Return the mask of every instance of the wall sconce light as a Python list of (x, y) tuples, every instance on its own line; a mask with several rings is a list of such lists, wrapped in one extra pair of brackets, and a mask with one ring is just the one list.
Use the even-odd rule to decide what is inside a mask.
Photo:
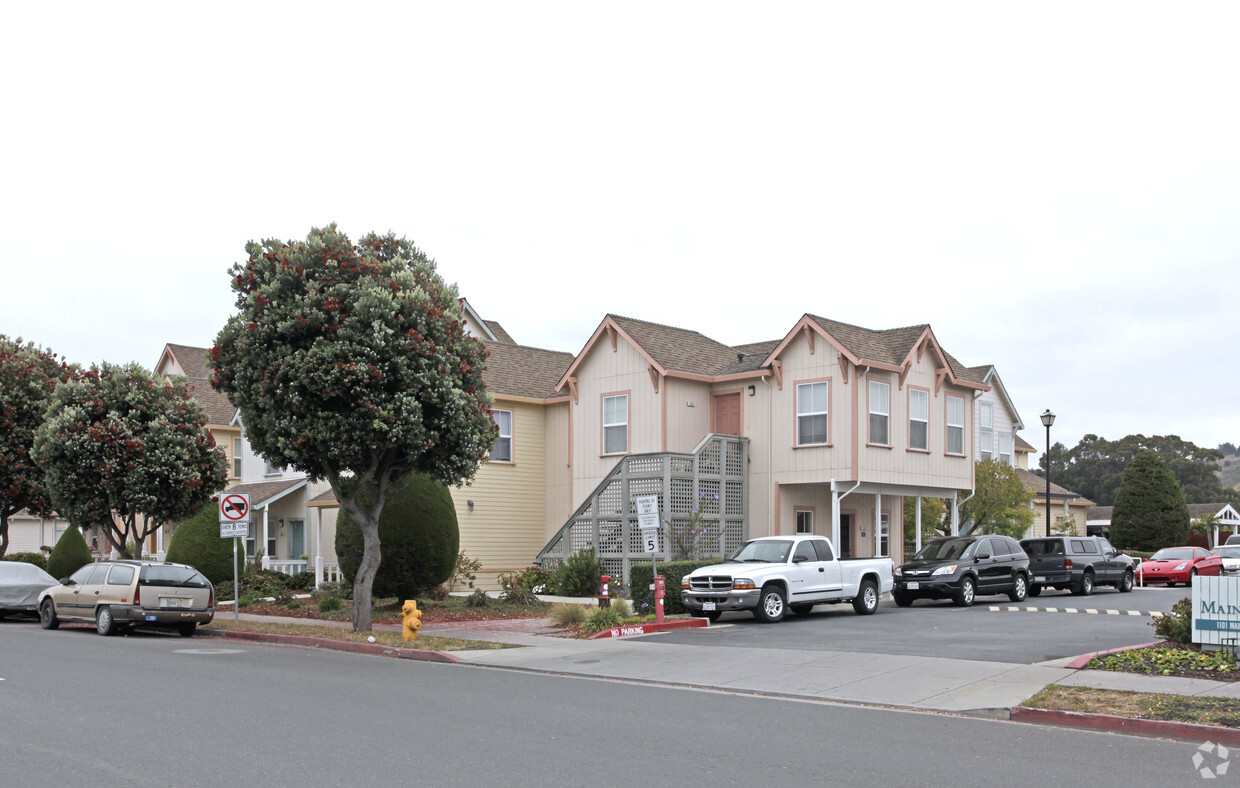
[(752, 397), (756, 394), (756, 385), (748, 385), (748, 395)]
[(471, 499), (472, 500), (467, 500), (467, 504), (470, 512), (474, 511), (475, 502)]

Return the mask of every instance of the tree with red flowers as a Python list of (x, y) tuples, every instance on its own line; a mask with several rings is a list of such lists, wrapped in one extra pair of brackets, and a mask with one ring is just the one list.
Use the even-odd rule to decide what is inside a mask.
[(24, 510), (35, 516), (51, 515), (51, 505), (44, 482), (43, 472), (31, 459), (31, 450), (37, 429), (42, 422), (56, 384), (72, 377), (76, 371), (48, 350), (0, 335), (0, 558), (6, 554), (9, 542), (9, 518)]
[(136, 363), (122, 366), (105, 363), (55, 387), (44, 422), (37, 431), (32, 455), (43, 469), (55, 510), (79, 527), (100, 526), (112, 547), (122, 554), (140, 558), (143, 541), (164, 523), (181, 521), (193, 515), (227, 484), (226, 459), (208, 430), (205, 409), (189, 395), (185, 382), (161, 380)]
[(415, 470), (451, 486), (472, 479), (493, 444), (496, 432), (482, 375), (486, 352), (482, 344), (465, 333), (457, 290), (440, 279), (434, 262), (405, 239), (369, 233), (355, 245), (333, 225), (312, 229), (305, 241), (248, 243), (248, 260), (231, 268), (238, 311), (219, 334), (212, 352), (213, 384), (239, 406), (246, 434), (257, 453), (271, 463), (300, 470), (313, 480), (327, 479), (340, 505), (362, 532), (363, 551), (354, 583), (354, 630), (372, 629), (370, 598), (380, 560), (379, 519), (392, 482)]

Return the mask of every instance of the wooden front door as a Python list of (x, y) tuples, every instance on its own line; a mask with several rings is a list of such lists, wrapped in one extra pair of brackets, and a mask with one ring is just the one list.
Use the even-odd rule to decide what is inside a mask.
[(740, 391), (727, 394), (713, 396), (714, 416), (713, 432), (726, 435), (741, 436), (741, 396)]

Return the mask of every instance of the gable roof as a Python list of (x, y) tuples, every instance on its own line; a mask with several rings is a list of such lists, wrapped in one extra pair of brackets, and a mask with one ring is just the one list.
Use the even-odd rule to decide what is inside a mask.
[(999, 397), (1013, 417), (1013, 427), (1017, 430), (1023, 429), (1024, 425), (1014, 404), (1007, 392), (994, 365), (984, 365), (977, 367), (971, 367), (966, 370), (971, 376), (975, 376), (990, 387)]
[[(1025, 488), (1044, 502), (1046, 498), (1047, 483), (1046, 479), (1022, 468), (1013, 468)], [(1095, 503), (1074, 492), (1052, 482), (1050, 484), (1050, 499), (1072, 499), (1072, 505), (1088, 505), (1092, 507)]]
[(169, 357), (184, 373), (190, 395), (201, 404), (207, 412), (209, 424), (219, 426), (231, 425), (237, 413), (237, 409), (225, 394), (213, 388), (209, 382), (209, 371), (207, 367), (208, 349), (170, 343), (166, 345), (157, 368), (161, 366), (165, 357)]
[(1015, 451), (1020, 452), (1033, 452), (1038, 450), (1026, 441), (1019, 435), (1017, 435), (1015, 441)]
[(489, 392), (498, 397), (504, 396), (545, 399), (561, 395), (555, 390), (560, 379), (573, 361), (573, 354), (505, 343), (484, 342), (488, 354), (483, 379)]
[[(1228, 503), (1201, 503), (1188, 505), (1190, 518), (1194, 519), (1214, 515), (1218, 516), (1220, 523), (1225, 524), (1240, 522), (1240, 513)], [(1091, 509), (1087, 516), (1087, 522), (1106, 523), (1111, 523), (1114, 506), (1098, 506)]]
[(483, 322), (494, 335), (497, 341), (512, 344), (517, 344), (509, 334), (497, 321), (489, 320)]

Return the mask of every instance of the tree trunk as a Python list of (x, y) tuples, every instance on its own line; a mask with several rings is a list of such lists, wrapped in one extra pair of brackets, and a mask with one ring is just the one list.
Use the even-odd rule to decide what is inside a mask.
[(371, 600), (374, 580), (381, 561), (380, 545), (378, 531), (378, 518), (358, 520), (363, 539), (363, 554), (354, 583), (353, 628), (355, 632), (369, 631), (373, 630)]

